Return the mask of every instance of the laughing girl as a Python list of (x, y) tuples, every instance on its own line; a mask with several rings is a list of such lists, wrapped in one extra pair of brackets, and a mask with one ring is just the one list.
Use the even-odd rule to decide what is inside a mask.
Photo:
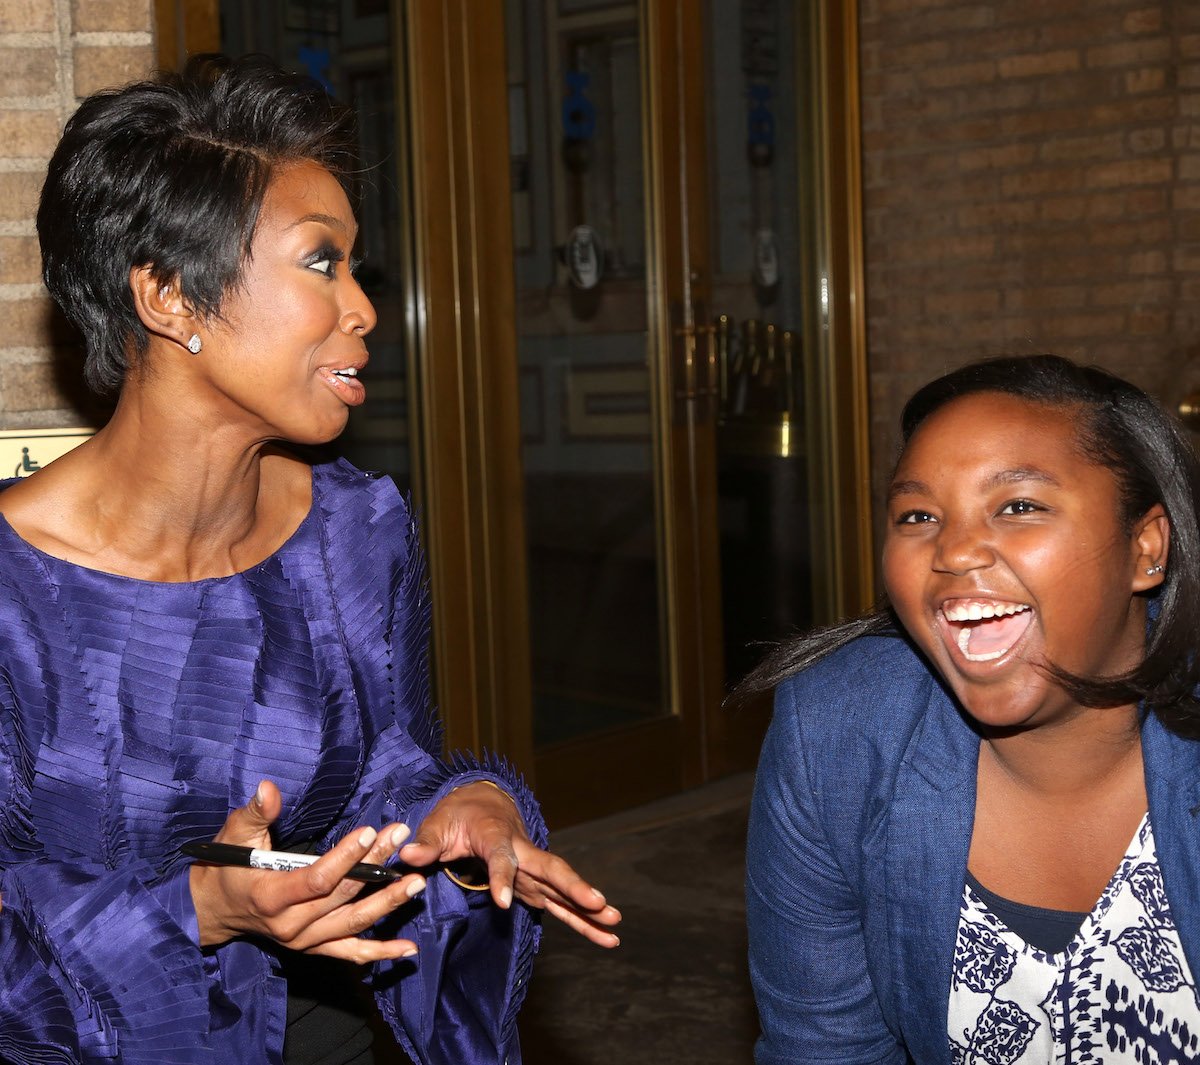
[(776, 687), (776, 713), (761, 758), (751, 822), (747, 875), (751, 965), (762, 1026), (757, 1065), (809, 1062), (987, 1065), (1192, 1062), (1200, 1059), (1200, 707), (1195, 649), (1200, 643), (1200, 468), (1184, 434), (1158, 404), (1127, 382), (1052, 356), (985, 361), (956, 371), (919, 390), (903, 410), (903, 450), (888, 491), (883, 567), (888, 608), (780, 647), (745, 683), (749, 689)]

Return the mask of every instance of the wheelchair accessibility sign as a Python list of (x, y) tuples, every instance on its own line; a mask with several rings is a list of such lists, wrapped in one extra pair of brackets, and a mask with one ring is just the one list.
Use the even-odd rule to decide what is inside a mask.
[(0, 479), (28, 476), (67, 452), (93, 435), (94, 430), (89, 428), (63, 428), (59, 429), (20, 429), (0, 431)]

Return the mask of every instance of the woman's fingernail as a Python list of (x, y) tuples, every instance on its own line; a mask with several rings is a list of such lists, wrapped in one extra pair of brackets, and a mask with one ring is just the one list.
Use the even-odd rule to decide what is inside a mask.
[(397, 826), (392, 830), (391, 839), (391, 846), (398, 849), (409, 836), (411, 831), (407, 825), (402, 824)]
[(426, 889), (426, 881), (422, 878), (412, 882), (406, 887), (405, 891), (409, 898), (414, 897)]
[(370, 827), (366, 827), (358, 836), (358, 844), (363, 847), (368, 847), (373, 843), (377, 836), (376, 830)]
[(265, 801), (264, 786), (265, 782), (260, 782), (253, 797), (253, 802), (257, 807), (261, 807)]
[(410, 958), (415, 956), (418, 954), (418, 950), (415, 946), (403, 951), (401, 957), (404, 958)]
[(598, 890), (592, 887), (592, 892), (594, 897), (598, 900), (603, 903), (605, 900), (605, 896)]
[(513, 894), (511, 887), (505, 886), (500, 893), (500, 904), (503, 908), (507, 908), (511, 905)]

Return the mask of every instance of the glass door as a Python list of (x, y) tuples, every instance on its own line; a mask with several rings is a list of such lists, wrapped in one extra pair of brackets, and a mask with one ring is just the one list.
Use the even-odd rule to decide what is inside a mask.
[(537, 749), (652, 720), (670, 712), (664, 659), (658, 493), (650, 340), (645, 201), (643, 42), (638, 5), (507, 0), (508, 91), (513, 187), (514, 262), (529, 597), (534, 744)]
[(830, 221), (818, 217), (823, 165), (814, 88), (821, 64), (821, 17), (789, 0), (504, 0), (514, 286), (529, 621), (532, 741), (538, 789), (567, 820), (606, 811), (617, 778), (623, 806), (752, 764), (766, 719), (762, 705), (739, 714), (721, 708), (723, 697), (772, 641), (833, 614), (827, 529), (838, 522), (823, 466), (833, 457), (828, 376), (831, 273), (822, 254)]

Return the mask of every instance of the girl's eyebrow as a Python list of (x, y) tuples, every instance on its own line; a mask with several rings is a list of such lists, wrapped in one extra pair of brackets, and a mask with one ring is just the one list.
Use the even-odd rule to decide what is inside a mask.
[(987, 480), (985, 487), (992, 488), (1015, 483), (1031, 481), (1061, 488), (1061, 482), (1048, 472), (1037, 467), (1018, 467), (999, 471)]
[[(1015, 483), (1034, 482), (1061, 488), (1061, 482), (1048, 472), (1036, 467), (1016, 467), (999, 471), (993, 474), (984, 481), (982, 487), (987, 490)], [(887, 502), (898, 496), (907, 495), (927, 495), (932, 492), (927, 484), (919, 480), (907, 479), (892, 482), (887, 491)]]
[(886, 500), (890, 501), (897, 496), (909, 494), (929, 494), (930, 488), (923, 482), (915, 480), (892, 481), (888, 489)]

